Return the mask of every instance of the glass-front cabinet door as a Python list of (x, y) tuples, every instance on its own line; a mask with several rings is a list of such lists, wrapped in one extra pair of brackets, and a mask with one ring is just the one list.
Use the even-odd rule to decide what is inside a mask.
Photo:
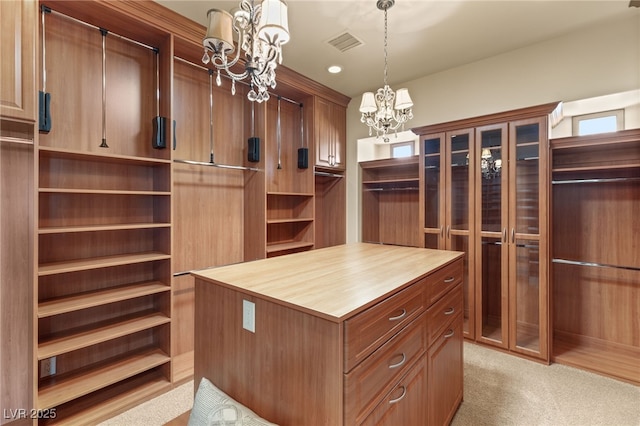
[(472, 128), (459, 131), (426, 135), (421, 138), (422, 142), (423, 179), (424, 185), (422, 205), (423, 218), (424, 246), (428, 248), (452, 250), (465, 252), (463, 285), (464, 301), (464, 334), (468, 337), (474, 338), (474, 303), (475, 299), (473, 262), (474, 258), (473, 230), (474, 224), (473, 167), (475, 155), (473, 150), (474, 142), (474, 133)]
[(464, 313), (463, 332), (466, 337), (474, 338), (474, 307), (475, 303), (473, 262), (475, 250), (473, 242), (474, 216), (474, 177), (472, 172), (475, 158), (474, 148), (474, 129), (466, 129), (447, 133), (446, 156), (445, 169), (446, 175), (445, 182), (447, 190), (446, 204), (445, 249), (465, 252), (463, 275)]
[(479, 238), (476, 254), (476, 337), (479, 341), (543, 359), (548, 359), (547, 334), (547, 250), (546, 239), (540, 238), (547, 233), (546, 220), (541, 220), (541, 214), (548, 210), (545, 196), (547, 183), (546, 127), (544, 119), (531, 119), (476, 128), (476, 222)]
[(424, 183), (424, 188), (422, 194), (422, 217), (424, 237), (424, 247), (435, 249), (446, 249), (444, 237), (445, 225), (445, 176), (443, 172), (445, 168), (445, 133), (422, 136), (421, 140), (421, 158), (422, 180)]
[(547, 297), (546, 260), (548, 256), (546, 238), (540, 238), (547, 234), (546, 221), (541, 219), (541, 214), (547, 215), (548, 208), (546, 196), (548, 161), (546, 141), (547, 137), (544, 119), (532, 119), (510, 123), (510, 131), (511, 149), (509, 153), (510, 208), (509, 215), (509, 252), (510, 266), (509, 277), (510, 329), (510, 349), (529, 355), (548, 359), (547, 334)]
[(508, 129), (507, 124), (500, 124), (476, 128), (475, 159), (476, 227), (479, 240), (476, 255), (476, 339), (485, 343), (506, 348), (508, 344), (508, 261), (507, 231), (508, 213)]

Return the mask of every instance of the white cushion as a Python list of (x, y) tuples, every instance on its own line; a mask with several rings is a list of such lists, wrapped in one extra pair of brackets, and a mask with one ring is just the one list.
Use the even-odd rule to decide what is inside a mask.
[(189, 418), (188, 425), (191, 426), (278, 426), (263, 419), (246, 407), (233, 399), (215, 386), (207, 378), (202, 378), (195, 396), (194, 405)]

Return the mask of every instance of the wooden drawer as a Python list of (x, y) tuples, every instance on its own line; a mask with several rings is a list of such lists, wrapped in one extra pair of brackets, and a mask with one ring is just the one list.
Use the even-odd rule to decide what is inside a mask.
[(425, 331), (425, 314), (423, 314), (396, 335), (357, 366), (349, 373), (345, 375), (344, 390), (346, 414), (344, 424), (353, 425), (357, 423), (374, 408), (380, 398), (389, 392), (398, 378), (426, 352)]
[(424, 300), (423, 281), (420, 281), (349, 319), (345, 321), (344, 329), (345, 347), (344, 354), (345, 358), (344, 373), (348, 372), (402, 328), (427, 309)]
[(428, 398), (427, 391), (427, 363), (424, 356), (394, 386), (392, 390), (379, 401), (379, 403), (371, 413), (358, 425), (377, 426), (420, 425), (425, 425), (427, 417), (427, 404)]
[(462, 284), (458, 283), (452, 290), (430, 307), (427, 311), (427, 320), (428, 346), (431, 346), (446, 327), (450, 326), (451, 322), (463, 309), (463, 295)]
[(426, 277), (427, 306), (430, 306), (442, 297), (452, 288), (463, 280), (463, 259), (461, 258), (454, 262), (439, 270), (438, 270)]

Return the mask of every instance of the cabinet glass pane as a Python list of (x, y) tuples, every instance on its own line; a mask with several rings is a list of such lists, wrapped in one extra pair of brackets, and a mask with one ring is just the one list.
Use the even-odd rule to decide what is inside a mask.
[(465, 332), (469, 332), (469, 320), (471, 313), (469, 295), (470, 295), (469, 284), (470, 283), (469, 276), (469, 236), (465, 235), (451, 235), (451, 250), (465, 252), (465, 256), (463, 262), (463, 284), (464, 304), (463, 310), (464, 322), (463, 328)]
[(523, 125), (517, 126), (516, 131), (516, 143), (517, 145), (525, 143), (539, 142), (539, 123), (531, 123), (533, 124)]
[(481, 174), (482, 201), (481, 206), (482, 230), (500, 232), (501, 230), (502, 193), (501, 176), (503, 158), (501, 149), (502, 139), (501, 129), (495, 129), (481, 132), (481, 149), (479, 163)]
[(439, 244), (438, 246), (439, 240), (439, 234), (436, 234), (429, 233), (425, 234), (425, 248), (435, 249), (439, 249)]
[(441, 177), (440, 156), (442, 145), (440, 138), (433, 138), (431, 139), (425, 139), (423, 143), (425, 155), (424, 161), (425, 173), (425, 219), (424, 228), (441, 228), (439, 213), (440, 207), (440, 181)]
[(539, 243), (536, 241), (516, 240), (516, 346), (536, 351), (540, 351), (540, 340), (539, 295), (540, 291), (539, 287), (540, 283), (539, 270), (540, 265), (539, 260)]
[(501, 279), (502, 247), (500, 238), (487, 237), (483, 237), (481, 246), (482, 254), (482, 274), (481, 278), (482, 292), (482, 319), (482, 337), (488, 338), (500, 342), (502, 341), (502, 300)]
[(518, 233), (539, 234), (539, 145), (537, 144), (517, 145), (516, 150), (516, 229)]
[(456, 135), (451, 137), (451, 156), (450, 160), (451, 164), (451, 225), (452, 229), (469, 230), (469, 134)]

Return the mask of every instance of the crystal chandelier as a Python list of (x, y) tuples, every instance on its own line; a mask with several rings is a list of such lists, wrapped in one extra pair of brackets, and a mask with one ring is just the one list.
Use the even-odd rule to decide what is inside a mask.
[[(287, 4), (282, 0), (264, 0), (255, 6), (254, 0), (242, 0), (237, 11), (232, 15), (224, 10), (212, 9), (207, 12), (208, 22), (207, 32), (203, 40), (204, 54), (202, 60), (204, 64), (212, 63), (217, 69), (216, 84), (221, 85), (220, 71), (224, 70), (232, 80), (232, 95), (236, 92), (235, 83), (249, 77), (250, 90), (247, 97), (251, 101), (262, 102), (269, 99), (269, 88), (276, 88), (275, 71), (277, 65), (282, 63), (282, 46), (290, 40), (287, 15)], [(231, 70), (243, 55), (244, 59), (244, 71), (239, 73)], [(235, 57), (230, 58), (236, 49), (233, 38), (233, 30), (237, 35), (237, 51)]]
[(374, 92), (367, 92), (363, 94), (362, 101), (359, 110), (362, 114), (361, 121), (369, 127), (369, 137), (374, 129), (377, 137), (383, 136), (384, 142), (390, 142), (387, 134), (391, 131), (397, 132), (397, 129), (402, 126), (402, 130), (404, 130), (404, 124), (413, 117), (412, 109), (413, 103), (407, 89), (403, 88), (395, 92), (391, 89), (387, 83), (388, 68), (387, 59), (387, 34), (388, 30), (387, 17), (387, 10), (394, 5), (395, 0), (377, 0), (377, 8), (384, 11), (384, 87), (377, 90), (374, 96)]

